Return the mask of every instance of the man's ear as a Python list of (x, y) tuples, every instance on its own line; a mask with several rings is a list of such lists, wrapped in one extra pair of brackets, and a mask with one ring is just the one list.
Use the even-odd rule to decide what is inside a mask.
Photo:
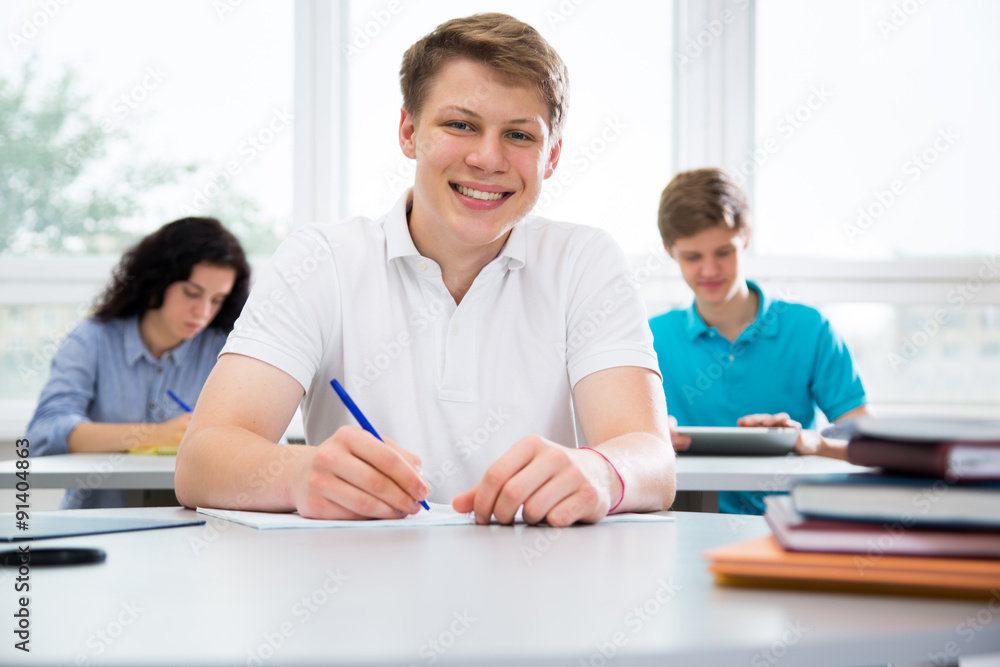
[(748, 246), (752, 232), (751, 228), (747, 227), (745, 230), (745, 234), (743, 246), (743, 249), (746, 250)]
[(415, 136), (415, 120), (412, 114), (404, 108), (401, 108), (400, 114), (399, 137), (400, 146), (405, 156), (412, 159), (416, 159)]
[(543, 178), (548, 179), (553, 174), (561, 156), (562, 137), (560, 138), (552, 146), (549, 153)]
[(669, 247), (665, 241), (663, 244), (664, 249), (667, 253), (672, 259), (676, 259), (673, 254), (672, 250), (670, 246)]

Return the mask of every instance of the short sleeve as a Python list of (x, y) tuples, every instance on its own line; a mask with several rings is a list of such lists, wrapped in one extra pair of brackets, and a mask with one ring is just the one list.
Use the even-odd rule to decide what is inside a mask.
[(825, 317), (822, 321), (818, 338), (814, 370), (812, 376), (812, 390), (816, 403), (829, 420), (833, 421), (849, 411), (866, 404), (867, 400), (861, 377), (855, 368), (849, 348), (832, 327)]
[(297, 231), (282, 243), (254, 286), (245, 306), (220, 354), (235, 353), (251, 357), (269, 364), (289, 374), (307, 391), (318, 368), (330, 333), (335, 330), (340, 311), (339, 300), (340, 290), (330, 240), (313, 225)]
[(661, 376), (647, 319), (646, 309), (639, 291), (639, 284), (631, 270), (625, 254), (609, 234), (601, 230), (590, 230), (593, 234), (582, 246), (572, 259), (568, 276), (567, 292), (569, 299), (567, 314), (567, 366), (572, 386), (589, 374), (609, 368), (627, 366), (645, 367)]

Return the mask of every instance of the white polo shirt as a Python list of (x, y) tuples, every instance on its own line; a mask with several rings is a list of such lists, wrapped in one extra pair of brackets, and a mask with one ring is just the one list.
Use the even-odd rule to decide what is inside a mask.
[(281, 246), (259, 279), (221, 354), (235, 353), (259, 359), (288, 373), (307, 391), (302, 404), (307, 444), (320, 444), (341, 425), (356, 423), (328, 383), (333, 378), (340, 380), (378, 432), (420, 456), (434, 502), (447, 502), (479, 481), (488, 466), (520, 439), (534, 433), (570, 447), (585, 445), (573, 407), (572, 388), (584, 376), (611, 367), (638, 366), (660, 373), (643, 302), (625, 256), (611, 236), (602, 230), (529, 216), (514, 228), (500, 254), (484, 267), (458, 306), (445, 287), (437, 263), (419, 254), (410, 237), (406, 217), (408, 192), (386, 216), (374, 220), (360, 217), (330, 225), (310, 225), (295, 231)]

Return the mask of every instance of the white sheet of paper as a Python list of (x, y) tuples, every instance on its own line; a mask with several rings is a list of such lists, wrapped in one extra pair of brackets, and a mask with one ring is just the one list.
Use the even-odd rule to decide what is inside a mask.
[[(301, 529), (338, 528), (365, 529), (399, 527), (466, 525), (475, 523), (473, 514), (462, 514), (455, 511), (447, 504), (429, 503), (431, 511), (425, 510), (402, 519), (373, 520), (369, 521), (337, 520), (319, 520), (305, 518), (296, 513), (278, 513), (197, 508), (197, 512), (209, 516), (223, 519), (262, 530), (296, 528)], [(624, 513), (608, 516), (600, 523), (617, 522), (670, 522), (673, 518), (660, 515)], [(523, 523), (519, 510), (515, 522)]]

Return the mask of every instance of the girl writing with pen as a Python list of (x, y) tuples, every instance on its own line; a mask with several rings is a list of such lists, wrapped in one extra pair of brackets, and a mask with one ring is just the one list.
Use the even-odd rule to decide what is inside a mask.
[[(52, 361), (51, 370), (26, 433), (33, 455), (123, 451), (138, 447), (177, 446), (191, 418), (190, 412), (169, 397), (168, 391), (193, 406), (248, 296), (250, 268), (238, 240), (214, 218), (185, 218), (168, 224), (146, 237), (124, 254), (107, 288), (98, 299), (93, 316), (80, 323), (62, 342)], [(63, 501), (63, 508), (124, 506), (124, 490), (70, 489)]]

